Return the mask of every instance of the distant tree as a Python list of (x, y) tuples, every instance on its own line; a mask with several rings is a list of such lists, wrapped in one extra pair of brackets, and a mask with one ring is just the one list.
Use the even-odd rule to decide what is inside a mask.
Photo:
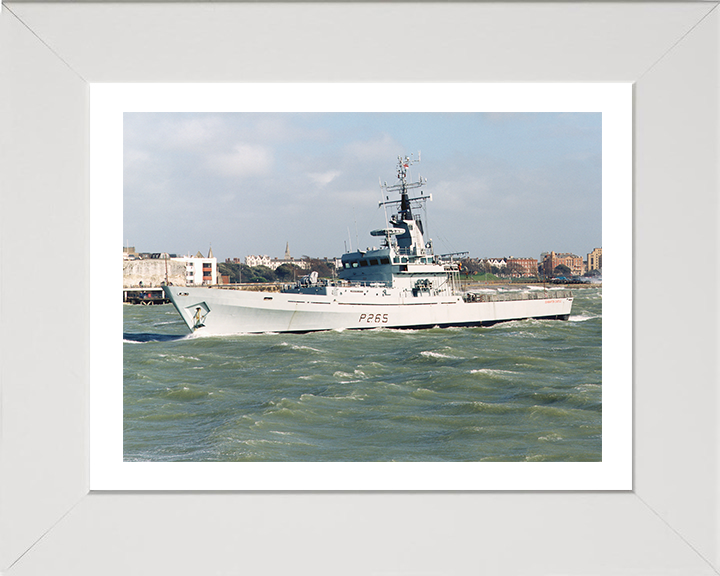
[[(261, 283), (274, 282), (278, 280), (284, 281), (284, 278), (279, 278), (275, 271), (265, 266), (261, 266), (251, 267), (241, 263), (225, 263), (218, 263), (218, 272), (228, 276), (230, 283)], [(292, 279), (292, 270), (288, 278)]]
[(218, 273), (229, 276), (229, 283), (239, 283), (241, 276), (240, 270), (242, 265), (238, 263), (229, 263), (225, 262), (223, 263), (218, 263)]
[(276, 279), (276, 275), (273, 270), (265, 266), (258, 266), (254, 267), (246, 267), (249, 275), (244, 277), (243, 282), (256, 283), (263, 283), (274, 282)]
[(284, 282), (288, 282), (300, 277), (304, 275), (303, 271), (298, 267), (292, 264), (283, 264), (275, 270), (275, 274), (278, 281)]
[(325, 259), (307, 258), (306, 261), (308, 266), (303, 273), (308, 274), (312, 271), (317, 271), (319, 278), (333, 278), (336, 274), (334, 263), (334, 261)]
[(567, 277), (572, 276), (572, 272), (570, 268), (563, 264), (560, 264), (554, 268), (553, 273), (554, 276), (563, 276)]
[(601, 271), (598, 269), (593, 269), (595, 270), (590, 270), (585, 273), (584, 276), (589, 277), (597, 277), (602, 275)]

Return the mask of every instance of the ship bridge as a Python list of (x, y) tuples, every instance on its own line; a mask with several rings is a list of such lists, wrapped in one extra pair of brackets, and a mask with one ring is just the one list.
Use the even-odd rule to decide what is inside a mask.
[(340, 279), (359, 282), (380, 282), (388, 285), (392, 285), (393, 272), (391, 248), (382, 248), (377, 250), (359, 251), (344, 254), (341, 259), (342, 267), (338, 274)]
[(420, 285), (437, 290), (447, 283), (448, 275), (444, 267), (435, 261), (431, 241), (425, 242), (423, 225), (419, 215), (413, 213), (413, 208), (432, 197), (423, 195), (410, 197), (409, 191), (424, 186), (427, 180), (420, 177), (416, 182), (409, 182), (408, 177), (408, 168), (420, 159), (414, 160), (409, 157), (398, 157), (398, 183), (390, 186), (386, 183), (381, 186), (387, 192), (398, 192), (400, 197), (396, 199), (380, 202), (380, 207), (397, 206), (397, 212), (388, 220), (386, 216), (387, 227), (369, 232), (373, 236), (382, 238), (381, 248), (365, 251), (357, 251), (344, 254), (341, 259), (343, 269), (338, 273), (341, 279), (361, 283), (380, 282), (393, 287), (414, 290)]

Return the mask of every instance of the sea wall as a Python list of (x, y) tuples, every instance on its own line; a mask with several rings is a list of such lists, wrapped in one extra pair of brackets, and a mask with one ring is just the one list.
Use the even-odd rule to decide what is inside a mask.
[(140, 282), (145, 287), (159, 286), (166, 281), (166, 270), (167, 272), (167, 280), (174, 285), (180, 285), (184, 286), (186, 283), (185, 270), (185, 263), (171, 260), (150, 259), (152, 260), (137, 260), (123, 261), (123, 287), (126, 288), (140, 286)]

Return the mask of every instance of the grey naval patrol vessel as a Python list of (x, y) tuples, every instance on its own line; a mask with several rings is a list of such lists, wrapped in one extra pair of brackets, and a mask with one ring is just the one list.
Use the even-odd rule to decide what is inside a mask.
[(380, 206), (397, 208), (397, 212), (386, 223), (386, 227), (369, 233), (380, 239), (380, 247), (346, 253), (341, 258), (342, 266), (335, 281), (318, 280), (317, 272), (312, 272), (293, 285), (285, 286), (280, 292), (244, 291), (228, 285), (188, 287), (164, 286), (164, 291), (190, 329), (197, 334), (215, 335), (274, 332), (306, 332), (328, 330), (386, 328), (424, 328), (462, 326), (485, 326), (505, 321), (533, 318), (568, 320), (573, 300), (570, 290), (546, 290), (498, 292), (463, 292), (460, 288), (458, 263), (434, 255), (431, 240), (425, 241), (422, 220), (412, 211), (432, 197), (421, 194), (411, 199), (410, 191), (425, 186), (427, 179), (408, 182), (408, 170), (413, 161), (408, 157), (399, 157), (396, 185), (382, 185), (387, 193), (399, 193), (399, 199), (383, 201)]

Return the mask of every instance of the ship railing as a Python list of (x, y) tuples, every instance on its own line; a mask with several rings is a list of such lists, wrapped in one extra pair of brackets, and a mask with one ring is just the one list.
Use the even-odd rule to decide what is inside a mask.
[(277, 292), (281, 291), (284, 286), (282, 283), (274, 282), (270, 283), (237, 283), (223, 284), (209, 285), (206, 287), (212, 289), (227, 290), (259, 291)]
[(527, 292), (496, 292), (488, 293), (468, 292), (463, 297), (466, 302), (496, 302), (513, 301), (536, 300), (572, 298), (572, 291), (568, 290), (555, 290), (539, 291)]
[(296, 283), (283, 285), (280, 291), (284, 292), (295, 293), (299, 292), (306, 293), (311, 293), (312, 290), (320, 291), (324, 289), (331, 288), (388, 288), (392, 287), (392, 282), (370, 281), (361, 282), (357, 281), (350, 281), (341, 280), (337, 281), (322, 281), (314, 285), (306, 286), (301, 286)]
[(337, 280), (326, 281), (322, 286), (333, 287), (391, 287), (393, 282), (385, 281), (364, 281), (346, 280), (341, 279)]
[(381, 287), (383, 288), (392, 287), (392, 282), (374, 281), (358, 282), (354, 281), (349, 284), (350, 287)]

